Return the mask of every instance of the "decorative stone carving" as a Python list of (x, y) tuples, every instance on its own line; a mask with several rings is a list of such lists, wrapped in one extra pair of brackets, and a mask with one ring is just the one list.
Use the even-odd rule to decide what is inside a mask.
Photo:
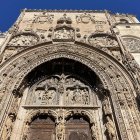
[(136, 53), (134, 52), (139, 53), (140, 51), (140, 39), (132, 37), (123, 37), (124, 44), (128, 50), (132, 53)]
[(22, 35), (18, 35), (11, 39), (9, 43), (8, 42), (8, 46), (32, 46), (38, 43), (38, 38), (35, 36), (28, 34), (20, 34)]
[(77, 15), (76, 18), (77, 23), (85, 23), (86, 24), (90, 22), (95, 23), (95, 19), (94, 16), (89, 15), (91, 14), (83, 13), (85, 14)]
[(61, 18), (57, 20), (57, 24), (62, 24), (60, 25), (65, 24), (72, 24), (72, 21), (70, 17), (67, 17), (67, 15), (65, 13), (62, 18), (61, 16)]
[(106, 121), (105, 127), (106, 125), (106, 130), (108, 134), (109, 140), (116, 140), (115, 127), (114, 123), (113, 122), (109, 116), (107, 116), (106, 119), (107, 123)]
[(100, 25), (95, 25), (95, 32), (100, 33), (100, 32), (104, 32), (104, 26), (99, 24)]
[[(89, 87), (80, 81), (72, 77), (67, 76), (63, 74), (61, 75), (55, 75), (43, 81), (42, 81), (33, 87), (30, 92), (31, 94), (27, 99), (27, 104), (40, 105), (55, 105), (60, 104), (57, 102), (61, 102), (63, 105), (66, 104), (66, 106), (77, 105), (82, 105), (86, 106), (92, 104), (91, 101), (91, 99), (93, 95), (90, 95), (90, 92)], [(34, 97), (34, 100), (31, 100), (30, 97)], [(61, 101), (61, 96), (63, 96), (63, 101)]]
[(59, 122), (57, 124), (57, 140), (64, 140), (64, 130), (65, 126), (64, 125), (63, 120), (59, 120)]
[(88, 39), (88, 40), (90, 44), (96, 47), (119, 47), (119, 46), (115, 38), (112, 37), (104, 34), (93, 34), (95, 35), (91, 35)]
[(53, 39), (53, 41), (69, 41), (67, 42), (71, 41), (74, 41), (75, 37), (75, 33), (73, 29), (65, 26), (64, 27), (58, 28), (54, 30)]
[(39, 23), (42, 24), (47, 23), (52, 24), (54, 17), (54, 15), (52, 14), (47, 13), (46, 15), (46, 12), (44, 12), (36, 18), (35, 23)]
[(98, 20), (96, 19), (95, 15), (94, 15), (87, 13), (83, 13), (85, 14), (77, 15), (76, 18), (76, 22), (78, 23), (82, 23), (86, 24), (91, 23), (95, 24), (100, 25), (106, 24), (106, 21)]
[(55, 103), (56, 97), (56, 89), (55, 88), (41, 89), (37, 88), (34, 93), (35, 95), (34, 104), (43, 104), (41, 105), (45, 104), (49, 104), (49, 105), (53, 104), (54, 101)]
[(15, 115), (11, 113), (8, 115), (8, 116), (5, 126), (2, 137), (2, 140), (10, 140), (11, 135), (13, 127), (13, 124), (15, 120)]
[(1, 60), (2, 59), (1, 63), (5, 62), (7, 60), (18, 52), (19, 51), (15, 48), (7, 48), (2, 55), (2, 56)]
[(86, 89), (81, 89), (77, 87), (74, 89), (67, 89), (66, 94), (66, 102), (69, 104), (73, 104), (71, 105), (76, 104), (80, 104), (89, 105), (90, 103), (89, 95), (89, 91), (85, 88)]
[(109, 99), (106, 95), (103, 100), (102, 105), (105, 116), (107, 115), (111, 115), (112, 113), (109, 102)]

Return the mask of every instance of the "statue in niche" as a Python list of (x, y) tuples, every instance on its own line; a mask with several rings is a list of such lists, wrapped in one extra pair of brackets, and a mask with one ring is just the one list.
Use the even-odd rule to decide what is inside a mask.
[(103, 110), (105, 115), (107, 115), (112, 114), (109, 102), (109, 98), (106, 96), (105, 96), (102, 103)]
[(53, 89), (49, 89), (51, 90), (47, 90), (43, 95), (42, 98), (42, 102), (44, 102), (44, 100), (46, 104), (52, 104), (56, 94), (56, 91)]
[(86, 89), (81, 89), (78, 88), (74, 89), (68, 89), (66, 93), (66, 103), (74, 105), (72, 104), (79, 104), (88, 105), (89, 103), (89, 93), (87, 89), (85, 88)]
[(72, 104), (73, 105), (74, 104), (73, 99), (73, 90), (68, 89), (66, 93), (66, 100), (68, 104)]
[(8, 116), (5, 126), (4, 132), (3, 133), (2, 140), (10, 140), (11, 135), (12, 131), (13, 122), (15, 121), (15, 117), (11, 112)]
[(78, 104), (81, 103), (81, 94), (80, 89), (76, 88), (73, 93), (73, 99), (72, 99), (74, 103), (77, 103), (75, 104), (79, 103)]
[(87, 89), (84, 89), (81, 91), (83, 104), (88, 105), (89, 103), (89, 94)]
[(115, 131), (115, 126), (112, 120), (109, 116), (106, 116), (106, 118), (107, 122), (105, 124), (106, 130), (108, 134), (109, 140), (116, 140)]

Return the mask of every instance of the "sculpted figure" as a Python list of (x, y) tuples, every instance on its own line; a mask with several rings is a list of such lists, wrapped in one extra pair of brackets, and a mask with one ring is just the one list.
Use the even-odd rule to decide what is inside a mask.
[(86, 105), (89, 104), (89, 96), (88, 91), (89, 90), (86, 89), (82, 90), (81, 94), (82, 92), (82, 100), (83, 102), (82, 103)]
[(42, 95), (42, 100), (45, 100), (47, 104), (52, 104), (53, 99), (54, 101), (55, 94), (55, 90), (47, 90), (43, 96)]
[(77, 87), (73, 93), (73, 99), (74, 103), (80, 103), (81, 101), (81, 93), (79, 89)]
[(107, 120), (106, 125), (105, 123), (107, 134), (108, 132), (109, 140), (116, 140), (115, 133), (115, 127), (113, 122), (109, 116), (106, 117)]
[(111, 114), (111, 110), (108, 98), (106, 95), (102, 103), (104, 114), (107, 115)]
[(9, 114), (7, 121), (5, 125), (5, 129), (3, 133), (2, 140), (10, 140), (11, 135), (12, 131), (12, 125), (15, 120), (13, 115), (11, 114)]

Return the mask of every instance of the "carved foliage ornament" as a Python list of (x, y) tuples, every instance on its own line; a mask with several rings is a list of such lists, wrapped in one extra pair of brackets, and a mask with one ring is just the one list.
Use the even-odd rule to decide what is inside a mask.
[(88, 43), (96, 47), (119, 47), (118, 44), (118, 43), (115, 38), (105, 34), (94, 34), (96, 35), (91, 35), (88, 40), (90, 42)]
[(136, 53), (140, 52), (140, 39), (131, 37), (123, 37), (123, 40), (125, 45), (128, 49), (129, 51), (133, 53), (136, 52), (138, 52)]
[(12, 38), (8, 44), (8, 46), (33, 46), (33, 45), (37, 44), (38, 40), (38, 38), (36, 36), (28, 34), (20, 34), (22, 35), (18, 35)]

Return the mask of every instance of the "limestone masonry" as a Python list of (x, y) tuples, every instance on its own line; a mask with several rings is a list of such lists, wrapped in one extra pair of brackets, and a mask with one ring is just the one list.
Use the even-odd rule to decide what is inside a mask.
[(32, 10), (24, 9), (15, 23), (7, 32), (0, 34), (0, 140), (140, 140), (140, 61), (140, 24), (138, 20), (134, 15), (124, 14), (114, 14), (106, 10), (102, 11), (86, 10)]

